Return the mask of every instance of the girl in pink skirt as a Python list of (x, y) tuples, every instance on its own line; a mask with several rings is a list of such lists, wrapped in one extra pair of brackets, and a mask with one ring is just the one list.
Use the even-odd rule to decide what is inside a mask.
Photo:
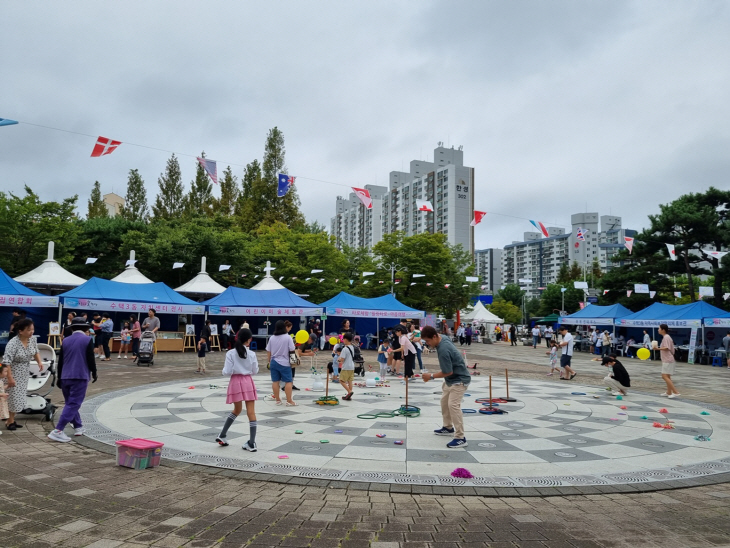
[(225, 364), (222, 372), (223, 376), (230, 376), (226, 403), (233, 403), (234, 407), (233, 412), (227, 417), (223, 428), (220, 434), (216, 439), (217, 443), (222, 446), (229, 446), (226, 437), (228, 430), (241, 412), (245, 401), (247, 415), (249, 420), (250, 438), (243, 446), (244, 451), (257, 452), (255, 440), (257, 425), (254, 406), (257, 399), (257, 392), (253, 379), (253, 375), (257, 374), (259, 370), (256, 354), (248, 348), (252, 339), (252, 332), (246, 328), (241, 328), (236, 335), (234, 348), (226, 353)]

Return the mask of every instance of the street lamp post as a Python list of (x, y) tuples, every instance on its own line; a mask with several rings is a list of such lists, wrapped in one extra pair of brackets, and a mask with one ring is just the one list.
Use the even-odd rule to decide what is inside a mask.
[(395, 272), (401, 269), (401, 266), (395, 263), (396, 262), (391, 262), (393, 263), (385, 264), (385, 263), (381, 265), (384, 269), (389, 269), (391, 272), (391, 294), (394, 295), (394, 280)]
[(568, 288), (563, 287), (562, 289), (561, 287), (561, 311), (565, 311), (564, 302), (564, 294), (567, 289)]

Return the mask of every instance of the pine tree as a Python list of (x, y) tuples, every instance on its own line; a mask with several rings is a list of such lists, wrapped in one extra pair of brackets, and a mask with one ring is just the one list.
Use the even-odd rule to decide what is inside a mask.
[(104, 217), (108, 217), (108, 210), (106, 205), (103, 201), (100, 188), (100, 183), (96, 181), (91, 192), (90, 198), (88, 201), (88, 208), (87, 219)]
[(242, 189), (236, 202), (235, 213), (242, 228), (248, 232), (256, 230), (263, 221), (265, 213), (270, 206), (270, 200), (266, 197), (261, 175), (261, 167), (258, 160), (254, 160), (246, 166), (242, 182)]
[(184, 213), (185, 204), (184, 187), (181, 178), (181, 172), (179, 162), (174, 153), (167, 162), (165, 172), (158, 177), (159, 192), (152, 207), (154, 217), (167, 219), (178, 218)]
[(149, 218), (148, 206), (147, 202), (145, 184), (137, 169), (132, 169), (129, 173), (125, 200), (125, 204), (121, 209), (121, 216), (130, 221), (136, 221), (147, 222)]
[(229, 165), (223, 173), (223, 177), (220, 181), (221, 198), (215, 201), (214, 206), (214, 210), (226, 216), (229, 216), (233, 214), (237, 203), (239, 192), (237, 184), (237, 179), (233, 174), (230, 166)]
[[(197, 162), (195, 179), (191, 182), (191, 186), (185, 200), (185, 207), (187, 216), (206, 215), (211, 215), (214, 201), (212, 193), (212, 185), (204, 168)], [(203, 152), (200, 157), (205, 158), (205, 153)]]
[(281, 198), (277, 197), (278, 177), (279, 173), (286, 173), (284, 135), (277, 127), (273, 127), (267, 136), (265, 147), (262, 178), (265, 185), (265, 199), (271, 199), (271, 206), (266, 213), (265, 218), (267, 222), (281, 221), (289, 227), (300, 226), (305, 222), (303, 215), (299, 212), (300, 202), (295, 185), (291, 187), (286, 195)]

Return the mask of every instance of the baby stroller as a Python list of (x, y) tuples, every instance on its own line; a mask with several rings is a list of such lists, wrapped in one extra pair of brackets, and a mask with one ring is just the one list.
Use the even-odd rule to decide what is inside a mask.
[[(37, 345), (44, 367), (43, 372), (39, 372), (38, 364), (34, 361), (29, 364), (30, 376), (28, 384), (26, 400), (26, 408), (21, 412), (24, 414), (40, 414), (44, 415), (46, 420), (52, 421), (57, 407), (51, 404), (51, 400), (48, 396), (55, 385), (56, 375), (55, 363), (56, 359), (56, 355), (54, 349), (46, 344), (40, 343)], [(51, 381), (49, 386), (46, 386), (49, 380)]]
[(149, 366), (154, 365), (154, 345), (156, 338), (155, 334), (152, 332), (146, 331), (141, 334), (138, 353), (136, 358), (138, 366), (143, 365)]

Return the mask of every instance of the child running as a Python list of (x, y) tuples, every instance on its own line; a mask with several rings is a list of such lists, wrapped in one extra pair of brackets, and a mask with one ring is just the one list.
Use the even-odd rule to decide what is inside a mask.
[[(555, 371), (561, 372), (557, 364), (558, 354), (558, 345), (556, 341), (551, 341), (550, 346), (550, 351), (546, 353), (550, 355), (550, 361), (551, 369), (547, 376), (552, 376)], [(562, 378), (562, 372), (561, 375)]]
[(257, 398), (257, 392), (253, 377), (259, 370), (256, 354), (248, 348), (252, 339), (252, 334), (249, 329), (241, 328), (236, 335), (234, 349), (227, 351), (222, 375), (231, 377), (228, 386), (226, 404), (233, 403), (234, 408), (227, 418), (220, 434), (215, 441), (222, 446), (229, 446), (226, 438), (229, 428), (240, 414), (243, 407), (242, 402), (245, 402), (250, 431), (250, 438), (242, 447), (245, 451), (257, 452), (257, 446), (255, 441), (257, 426), (255, 411), (255, 402)]
[(378, 349), (378, 360), (380, 368), (379, 376), (382, 381), (386, 381), (387, 371), (388, 354), (389, 346), (389, 342), (387, 338), (382, 341), (382, 342)]
[(124, 353), (124, 359), (128, 359), (128, 352), (132, 337), (130, 329), (129, 322), (124, 322), (123, 328), (121, 331), (120, 342), (120, 346), (118, 354), (118, 359), (121, 359), (121, 355)]

